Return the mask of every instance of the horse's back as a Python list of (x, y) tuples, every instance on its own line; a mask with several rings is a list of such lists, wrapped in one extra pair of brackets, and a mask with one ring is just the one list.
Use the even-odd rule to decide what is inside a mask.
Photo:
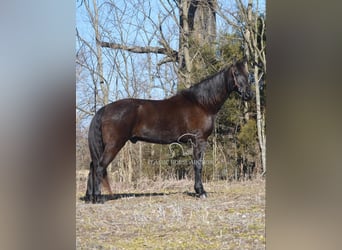
[(139, 106), (139, 100), (130, 98), (131, 99), (122, 99), (109, 104), (104, 107), (105, 109), (104, 114), (102, 119), (104, 122), (108, 120), (113, 120), (111, 121), (120, 120), (121, 120), (127, 117), (126, 116), (136, 112), (136, 111)]

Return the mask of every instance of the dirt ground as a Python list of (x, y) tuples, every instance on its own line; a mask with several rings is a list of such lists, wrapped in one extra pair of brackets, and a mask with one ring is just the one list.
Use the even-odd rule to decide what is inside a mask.
[(236, 182), (224, 182), (226, 181), (203, 183), (208, 195), (207, 200), (194, 197), (193, 180), (171, 181), (147, 181), (134, 184), (112, 183), (112, 188), (115, 195), (104, 204), (85, 204), (80, 198), (84, 196), (86, 185), (86, 172), (77, 172), (76, 177), (77, 190), (76, 197), (76, 243), (77, 249), (244, 249), (265, 249), (265, 180), (259, 180)]

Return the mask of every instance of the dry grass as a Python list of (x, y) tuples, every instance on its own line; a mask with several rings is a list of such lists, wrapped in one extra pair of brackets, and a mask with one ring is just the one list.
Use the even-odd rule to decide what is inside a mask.
[(178, 181), (152, 182), (147, 181), (136, 184), (111, 184), (116, 193), (126, 194), (103, 204), (86, 204), (78, 199), (84, 195), (86, 181), (83, 173), (79, 172), (77, 176), (76, 215), (76, 243), (78, 249), (254, 249), (265, 249), (265, 182), (261, 180), (234, 183), (220, 182), (204, 183), (209, 199), (197, 199), (187, 192), (193, 192), (193, 180)]

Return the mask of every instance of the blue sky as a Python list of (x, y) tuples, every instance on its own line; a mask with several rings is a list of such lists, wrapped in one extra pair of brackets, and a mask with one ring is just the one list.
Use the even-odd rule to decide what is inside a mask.
[[(139, 29), (144, 29), (151, 33), (155, 31), (157, 27), (153, 27), (150, 22), (146, 22), (146, 25), (139, 22), (137, 18), (142, 17), (140, 12), (140, 16), (135, 13), (139, 13), (138, 9), (133, 9), (127, 12), (127, 16), (122, 20), (125, 25), (126, 32), (120, 34), (116, 27), (111, 24), (110, 19), (113, 16), (106, 17), (109, 19), (104, 20), (103, 16), (107, 16), (108, 12), (108, 5), (100, 4), (105, 1), (98, 1), (98, 4), (101, 18), (100, 22), (104, 22), (110, 31), (110, 38), (104, 37), (103, 40), (113, 42), (113, 41), (121, 43), (119, 36), (121, 35), (125, 37), (124, 40), (130, 45), (146, 46), (148, 39), (144, 34), (140, 34)], [(87, 16), (84, 6), (76, 8), (76, 27), (82, 37), (94, 46), (95, 45), (94, 32)], [(158, 23), (158, 14), (162, 9), (165, 14), (165, 9), (160, 4), (159, 0), (151, 0), (152, 10), (150, 14), (151, 19)], [(178, 31), (172, 31), (162, 30), (171, 37), (173, 36), (171, 45), (176, 51), (178, 47)], [(125, 4), (129, 4), (129, 2), (141, 2), (149, 9), (147, 5), (150, 1), (130, 1), (118, 0), (114, 2), (119, 9), (124, 9)], [(218, 3), (224, 3), (225, 8), (228, 9), (233, 8), (235, 1), (230, 1), (218, 0)], [(163, 93), (157, 88), (152, 91), (152, 98), (163, 98)], [(144, 56), (140, 54), (134, 54), (134, 60), (137, 60), (140, 65), (144, 62)], [(217, 17), (217, 29), (226, 29), (227, 26), (223, 26), (221, 17)], [(154, 38), (149, 45), (154, 46), (160, 46), (157, 38)], [(149, 76), (143, 73), (140, 77), (149, 81)], [(257, 1), (260, 6), (265, 6), (265, 0)], [(156, 59), (160, 60), (164, 56), (158, 55)], [(158, 79), (154, 78), (155, 84), (159, 84)], [(173, 20), (170, 17), (169, 21), (171, 24)], [(76, 50), (78, 50), (78, 44), (76, 44)], [(106, 66), (106, 62), (104, 62), (105, 68)], [(171, 75), (171, 71), (167, 74)], [(247, 3), (247, 0), (242, 1)], [(118, 90), (113, 90), (114, 92)]]
[[(93, 35), (93, 30), (92, 32), (91, 26), (87, 17), (87, 14), (83, 7), (76, 9), (76, 26), (78, 30), (82, 35), (85, 38), (92, 39)], [(155, 13), (151, 13), (151, 17), (157, 21), (158, 12), (161, 8), (159, 4), (159, 0), (151, 0), (151, 4), (155, 6)], [(255, 1), (258, 6), (259, 6), (258, 9), (262, 12), (266, 12), (266, 4), (265, 0), (258, 0), (260, 1)], [(228, 8), (232, 6), (233, 7), (235, 1), (231, 1), (219, 0), (218, 1), (219, 4), (223, 4), (223, 2), (227, 9)], [(123, 8), (122, 4), (120, 4), (126, 1), (116, 1), (116, 5), (120, 8), (120, 7)], [(220, 21), (221, 21), (220, 17), (217, 17), (219, 26), (218, 29), (220, 26)], [(102, 1), (98, 1), (98, 5), (102, 5), (101, 4)], [(247, 1), (243, 0), (243, 2), (247, 3)]]

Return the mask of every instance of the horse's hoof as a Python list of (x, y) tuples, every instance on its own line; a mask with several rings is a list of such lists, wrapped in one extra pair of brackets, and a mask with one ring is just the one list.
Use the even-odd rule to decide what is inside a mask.
[(200, 196), (201, 199), (206, 199), (208, 197), (206, 193), (202, 193)]
[(96, 197), (95, 195), (95, 199), (93, 203), (102, 204), (104, 204), (105, 200), (105, 197), (101, 195), (97, 195)]
[(83, 199), (86, 204), (90, 203), (93, 199), (90, 195), (86, 195), (82, 198), (81, 199), (82, 201)]

